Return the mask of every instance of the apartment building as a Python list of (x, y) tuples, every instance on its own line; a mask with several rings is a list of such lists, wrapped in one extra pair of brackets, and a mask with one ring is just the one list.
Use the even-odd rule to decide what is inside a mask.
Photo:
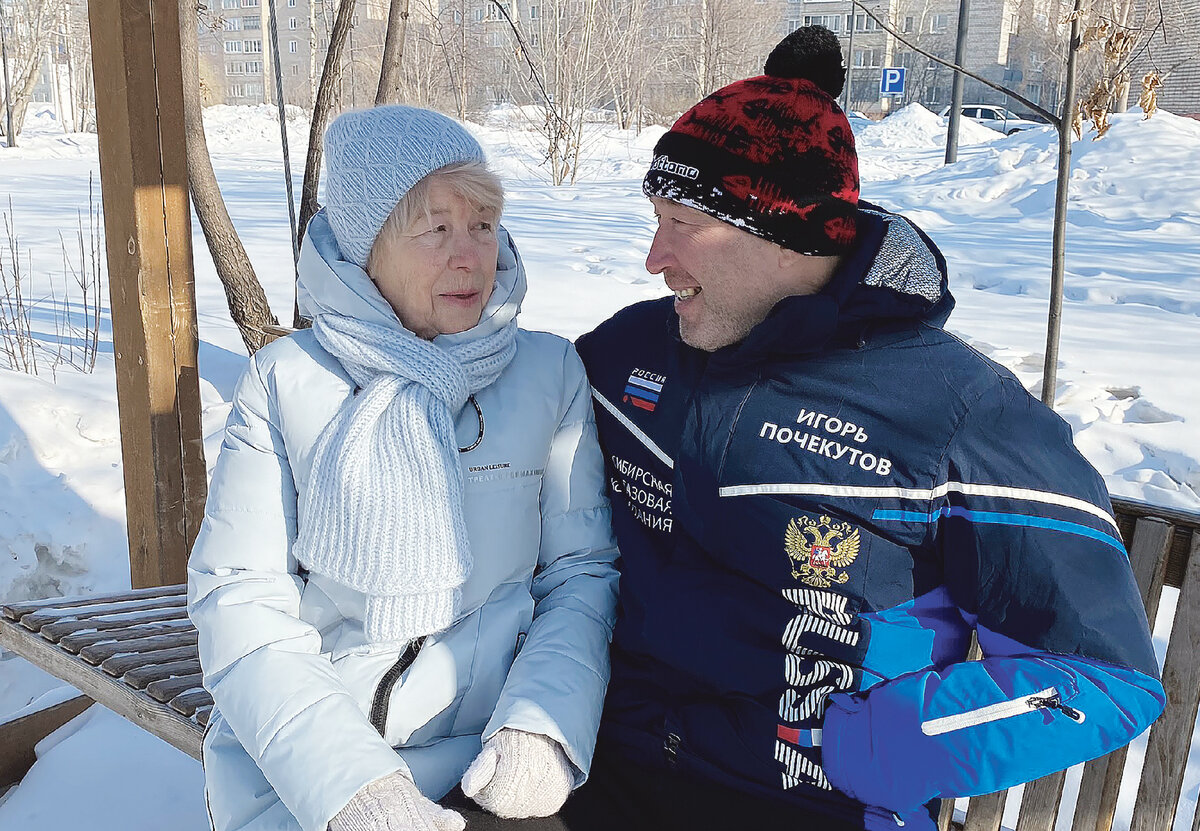
[[(954, 59), (958, 27), (958, 0), (877, 0), (867, 5), (874, 18), (847, 0), (787, 0), (789, 31), (803, 25), (822, 24), (839, 34), (847, 57), (850, 108), (876, 115), (916, 100), (932, 110), (949, 103), (954, 72), (920, 54), (917, 48), (948, 60)], [(1060, 62), (1052, 60), (1057, 43), (1062, 43), (1056, 25), (1059, 0), (972, 0), (968, 14), (969, 27), (964, 49), (964, 67), (989, 80), (1008, 86), (1038, 104), (1057, 106)], [(903, 96), (891, 97), (880, 95), (880, 81), (884, 67), (904, 67), (908, 72)], [(1014, 101), (1006, 102), (1004, 95), (968, 77), (963, 88), (965, 100), (1008, 104), (1020, 110)], [(889, 33), (876, 19), (885, 21), (899, 36)]]
[(1160, 29), (1135, 56), (1130, 66), (1131, 86), (1131, 99), (1135, 101), (1140, 91), (1142, 78), (1150, 72), (1157, 72), (1164, 82), (1158, 96), (1158, 106), (1171, 112), (1200, 118), (1200, 0), (1168, 0), (1164, 2), (1139, 0), (1135, 10), (1135, 21), (1138, 25)]
[[(758, 72), (769, 48), (783, 35), (803, 25), (822, 24), (837, 33), (845, 50), (849, 81), (849, 107), (875, 116), (916, 100), (934, 111), (949, 103), (954, 73), (917, 50), (953, 60), (958, 24), (958, 0), (869, 0), (870, 15), (847, 0), (506, 0), (498, 6), (490, 0), (412, 0), (404, 55), (408, 82), (418, 99), (461, 114), (502, 102), (526, 103), (541, 96), (525, 63), (532, 60), (551, 95), (555, 84), (571, 83), (561, 44), (586, 36), (599, 49), (603, 38), (627, 38), (645, 57), (642, 105), (662, 119), (721, 84)], [(1051, 110), (1060, 107), (1063, 67), (1065, 0), (971, 0), (965, 67)], [(214, 7), (201, 27), (202, 92), (206, 103), (240, 104), (273, 101), (274, 73), (270, 44), (268, 0), (213, 0)], [(284, 95), (287, 102), (310, 108), (320, 75), (338, 0), (275, 0)], [(1168, 77), (1159, 104), (1176, 112), (1200, 112), (1200, 0), (1169, 0), (1166, 33), (1144, 50), (1132, 68), (1135, 96), (1141, 76), (1155, 66)], [(348, 65), (337, 94), (341, 106), (364, 106), (373, 102), (386, 26), (388, 0), (360, 0), (343, 56)], [(985, 85), (967, 78), (965, 100), (1004, 104), (1019, 112), (1028, 108)], [(908, 78), (903, 96), (881, 96), (880, 79), (885, 67), (905, 67)], [(585, 11), (601, 16), (588, 34), (576, 24)], [(512, 28), (520, 30), (526, 52), (520, 52)], [(1141, 13), (1161, 3), (1139, 0)], [(897, 34), (890, 34), (875, 18), (885, 21)]]
[[(275, 79), (274, 56), (271, 44), (269, 0), (213, 0), (213, 6), (199, 23), (202, 98), (205, 104), (257, 104), (274, 102)], [(274, 0), (281, 76), (285, 103), (311, 108), (338, 5), (330, 0)], [(377, 71), (386, 21), (387, 5), (376, 0), (358, 3), (346, 55), (352, 63), (365, 64), (373, 61)]]

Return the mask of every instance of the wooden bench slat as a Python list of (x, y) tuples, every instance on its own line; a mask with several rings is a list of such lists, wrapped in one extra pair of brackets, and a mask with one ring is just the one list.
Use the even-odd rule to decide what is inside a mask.
[(161, 635), (195, 630), (189, 619), (146, 623), (121, 629), (104, 630), (97, 632), (79, 632), (62, 637), (58, 642), (60, 647), (71, 653), (79, 653), (82, 649), (101, 643), (112, 643), (128, 642), (156, 635)]
[(198, 659), (186, 659), (166, 663), (145, 665), (136, 667), (125, 673), (121, 678), (123, 682), (136, 689), (143, 689), (152, 682), (178, 676), (190, 675), (202, 671)]
[(1166, 584), (1177, 588), (1181, 586), (1196, 530), (1200, 527), (1196, 512), (1192, 512), (1164, 507), (1127, 499), (1113, 499), (1112, 503), (1119, 520), (1129, 521), (1134, 518), (1149, 517), (1156, 517), (1174, 524), (1176, 528), (1168, 553), (1165, 580)]
[(189, 630), (171, 634), (157, 635), (125, 641), (100, 643), (83, 648), (78, 654), (90, 664), (96, 665), (113, 656), (125, 653), (140, 653), (197, 644), (198, 636), (194, 628)]
[(154, 699), (166, 704), (174, 697), (192, 690), (202, 687), (202, 674), (198, 672), (193, 674), (154, 681), (147, 685), (146, 692)]
[(1022, 795), (1016, 831), (1053, 831), (1061, 800), (1065, 777), (1065, 771), (1058, 771), (1026, 784)]
[[(69, 611), (69, 616), (74, 619), (86, 619), (114, 614), (120, 612), (147, 609), (160, 609), (186, 606), (186, 597), (181, 595), (166, 596), (124, 601), (112, 604), (96, 604), (74, 608)], [(68, 615), (58, 608), (49, 608), (27, 614), (20, 617), (20, 624), (33, 631), (39, 631), (43, 625), (61, 620)]]
[(1186, 759), (1200, 701), (1200, 536), (1194, 538), (1181, 590), (1163, 672), (1163, 681), (1167, 696), (1167, 710), (1151, 729), (1139, 788), (1131, 824), (1131, 831), (1160, 831), (1171, 827), (1180, 795)]
[(187, 617), (187, 607), (173, 607), (166, 609), (154, 609), (101, 616), (93, 618), (61, 620), (43, 625), (40, 630), (41, 635), (52, 641), (57, 642), (64, 636), (83, 631), (96, 631), (122, 628), (140, 623), (182, 619)]
[[(1115, 814), (1118, 795), (1128, 753), (1128, 745), (1105, 756), (1087, 763), (1084, 768), (1071, 831), (1110, 831)], [(1174, 527), (1166, 521), (1152, 517), (1142, 517), (1137, 519), (1129, 547), (1131, 564), (1151, 626), (1156, 618), (1165, 577), (1166, 560), (1174, 534)]]
[(952, 826), (955, 809), (955, 800), (951, 798), (944, 798), (940, 800), (939, 815), (937, 821), (937, 827), (938, 831), (950, 831)]
[(198, 650), (196, 645), (184, 645), (184, 646), (119, 655), (104, 660), (100, 665), (101, 669), (108, 674), (118, 679), (134, 668), (150, 663), (166, 663), (172, 661), (198, 659)]
[(211, 710), (213, 703), (210, 693), (202, 688), (180, 694), (170, 700), (169, 706), (176, 711), (187, 716), (197, 715), (203, 710)]
[(117, 602), (142, 598), (167, 596), (177, 594), (186, 595), (186, 586), (182, 584), (176, 585), (142, 588), (116, 594), (96, 595), (86, 595), (65, 598), (60, 597), (10, 603), (0, 606), (0, 611), (8, 620), (18, 620), (28, 613), (50, 607), (65, 609), (95, 604), (98, 597), (107, 602)]
[(91, 698), (183, 751), (193, 758), (199, 759), (202, 733), (196, 723), (174, 711), (155, 702), (143, 693), (118, 682), (99, 669), (90, 665), (16, 623), (8, 620), (0, 620), (0, 646), (13, 651), (45, 670), (71, 684)]
[(1007, 790), (971, 798), (966, 814), (963, 831), (999, 831), (1001, 825), (1005, 803), (1007, 798)]

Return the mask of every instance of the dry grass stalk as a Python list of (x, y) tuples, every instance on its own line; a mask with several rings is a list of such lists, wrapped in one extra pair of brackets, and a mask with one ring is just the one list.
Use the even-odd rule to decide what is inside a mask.
[[(81, 211), (78, 217), (76, 240), (79, 258), (77, 267), (71, 260), (65, 238), (60, 233), (64, 294), (58, 298), (53, 274), (48, 275), (49, 294), (34, 302), (32, 254), (21, 250), (10, 201), (8, 212), (3, 214), (5, 251), (0, 252), (0, 355), (5, 358), (10, 369), (37, 376), (49, 364), (51, 375), (56, 379), (58, 365), (67, 364), (82, 372), (93, 372), (98, 354), (103, 256), (99, 243), (101, 217), (89, 179), (89, 219), (86, 236)], [(48, 317), (53, 323), (53, 335), (34, 332), (31, 321), (37, 313), (44, 322)], [(36, 308), (47, 301), (50, 312)], [(39, 351), (49, 358), (39, 363)], [(77, 288), (81, 299), (76, 301), (73, 286)]]

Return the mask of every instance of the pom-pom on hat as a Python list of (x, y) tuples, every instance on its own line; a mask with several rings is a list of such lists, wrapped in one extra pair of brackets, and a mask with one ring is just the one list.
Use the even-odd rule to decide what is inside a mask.
[(324, 141), (327, 173), (325, 208), (328, 220), (343, 256), (364, 269), (376, 238), (395, 206), (419, 180), (438, 169), (454, 163), (486, 161), (481, 147), (463, 127), (448, 117), (432, 111), (399, 105), (390, 105), (344, 113), (327, 128)]
[(839, 255), (849, 250), (855, 239), (859, 184), (857, 158), (850, 125), (836, 101), (846, 77), (838, 37), (820, 25), (796, 29), (774, 48), (765, 64), (764, 75), (735, 82), (707, 96), (683, 115), (655, 146), (653, 163), (642, 184), (646, 196), (665, 198), (696, 209), (787, 248), (811, 255)]

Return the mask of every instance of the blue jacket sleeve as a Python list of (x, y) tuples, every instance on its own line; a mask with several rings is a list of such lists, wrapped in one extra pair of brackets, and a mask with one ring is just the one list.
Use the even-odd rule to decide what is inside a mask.
[(1101, 755), (1129, 742), (1160, 715), (1165, 701), (1141, 599), (1099, 475), (1074, 448), (1067, 424), (1027, 394), (1013, 377), (1003, 377), (970, 408), (946, 452), (941, 471), (944, 494), (930, 502), (931, 542), (944, 565), (945, 588), (967, 626), (975, 626), (984, 659), (935, 665), (888, 680), (860, 693), (831, 695), (823, 724), (823, 764), (831, 785), (866, 803), (904, 813), (936, 797), (970, 796), (1004, 789)]

